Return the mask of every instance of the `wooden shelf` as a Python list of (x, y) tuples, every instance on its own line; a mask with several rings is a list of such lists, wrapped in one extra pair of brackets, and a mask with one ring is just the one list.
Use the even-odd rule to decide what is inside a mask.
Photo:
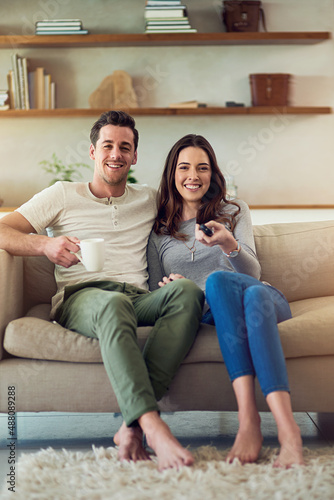
[(290, 205), (249, 205), (250, 210), (277, 210), (275, 209), (284, 210), (291, 210), (298, 209), (296, 210), (313, 209), (317, 210), (320, 209), (334, 209), (334, 205), (332, 204), (324, 204), (322, 205), (314, 204), (294, 205), (288, 204)]
[(250, 33), (224, 33), (196, 33), (138, 34), (99, 34), (77, 35), (0, 35), (0, 48), (9, 48), (13, 49), (26, 47), (31, 48), (45, 47), (52, 48), (66, 47), (129, 46), (158, 46), (163, 45), (167, 46), (178, 45), (250, 45), (287, 44), (314, 44), (331, 39), (331, 32), (276, 32), (264, 33), (260, 32)]
[[(290, 205), (249, 205), (250, 210), (290, 210), (299, 209), (303, 210), (308, 209), (316, 210), (327, 209), (334, 209), (334, 204), (322, 204), (324, 205), (312, 204), (294, 205), (288, 204)], [(0, 207), (0, 212), (10, 212), (14, 211), (17, 207), (8, 207), (2, 206), (4, 207)]]
[[(240, 115), (265, 115), (288, 114), (332, 114), (332, 108), (328, 107), (314, 107), (310, 106), (304, 107), (284, 107), (280, 106), (272, 107), (264, 107), (259, 106), (255, 107), (214, 107), (181, 109), (167, 108), (140, 108), (122, 109), (134, 116), (181, 116), (220, 115), (218, 116), (227, 115), (237, 116)], [(0, 117), (16, 117), (20, 118), (29, 117), (74, 117), (97, 116), (108, 110), (103, 108), (92, 109), (88, 108), (81, 109), (61, 108), (63, 109), (45, 110), (36, 109), (26, 110), (8, 110), (0, 112)]]

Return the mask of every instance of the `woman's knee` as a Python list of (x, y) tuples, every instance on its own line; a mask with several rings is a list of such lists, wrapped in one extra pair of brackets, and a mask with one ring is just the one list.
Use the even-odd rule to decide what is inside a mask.
[(224, 290), (231, 291), (230, 286), (231, 282), (235, 280), (235, 273), (220, 271), (216, 271), (208, 276), (206, 283), (206, 295), (209, 296), (213, 292), (219, 289), (220, 293), (223, 293)]
[(256, 303), (260, 303), (265, 301), (269, 301), (272, 302), (270, 295), (268, 290), (267, 290), (265, 285), (259, 283), (259, 285), (257, 285), (251, 286), (246, 289), (244, 293), (245, 301), (252, 301)]
[(255, 311), (260, 312), (267, 315), (274, 313), (274, 304), (270, 294), (265, 285), (259, 284), (260, 285), (251, 286), (245, 290), (244, 295), (244, 305), (245, 309), (249, 308)]

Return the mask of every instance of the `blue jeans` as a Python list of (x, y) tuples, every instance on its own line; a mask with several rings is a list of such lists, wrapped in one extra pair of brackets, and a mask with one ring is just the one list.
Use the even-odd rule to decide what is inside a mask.
[(275, 391), (289, 391), (289, 386), (285, 361), (277, 325), (280, 322), (291, 318), (291, 313), (289, 305), (283, 294), (275, 288), (264, 284), (251, 276), (239, 273), (219, 271), (211, 274), (208, 278), (206, 284), (206, 299), (211, 309), (202, 317), (202, 322), (215, 325), (222, 353), (231, 381), (241, 376), (248, 375), (257, 376), (264, 396)]

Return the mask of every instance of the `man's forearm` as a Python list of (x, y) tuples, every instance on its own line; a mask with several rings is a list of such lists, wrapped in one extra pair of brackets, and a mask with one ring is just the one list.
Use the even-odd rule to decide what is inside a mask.
[(36, 234), (34, 227), (17, 211), (1, 219), (0, 224), (0, 247), (13, 255), (20, 256), (45, 256), (52, 262), (67, 268), (80, 262), (75, 254), (80, 248), (78, 245), (79, 239), (73, 236), (61, 236), (53, 238), (43, 235)]
[(0, 248), (6, 250), (12, 255), (33, 256), (37, 256), (44, 255), (45, 245), (47, 236), (23, 232), (22, 230), (14, 228), (9, 225), (4, 221), (0, 221)]

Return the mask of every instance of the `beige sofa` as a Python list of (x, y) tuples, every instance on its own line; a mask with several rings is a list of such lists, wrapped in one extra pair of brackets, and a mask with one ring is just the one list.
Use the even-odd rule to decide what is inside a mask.
[[(16, 386), (16, 411), (106, 412), (118, 412), (119, 408), (102, 363), (98, 341), (86, 338), (48, 321), (51, 297), (55, 289), (51, 264), (44, 258), (28, 258), (14, 257), (0, 249), (0, 412), (7, 412), (7, 400), (8, 386)], [(304, 223), (274, 224), (254, 227), (256, 246), (262, 269), (262, 279), (280, 288), (286, 295), (291, 305), (293, 318), (279, 325), (290, 380), (293, 406), (294, 411), (334, 412), (334, 392), (330, 389), (334, 376), (334, 221)], [(215, 411), (236, 410), (236, 405), (219, 348), (214, 327), (202, 325), (194, 345), (181, 366), (167, 394), (161, 402), (161, 411), (196, 410), (211, 410)], [(142, 346), (150, 328), (138, 328), (138, 341)], [(259, 410), (267, 410), (266, 404), (257, 386)]]

